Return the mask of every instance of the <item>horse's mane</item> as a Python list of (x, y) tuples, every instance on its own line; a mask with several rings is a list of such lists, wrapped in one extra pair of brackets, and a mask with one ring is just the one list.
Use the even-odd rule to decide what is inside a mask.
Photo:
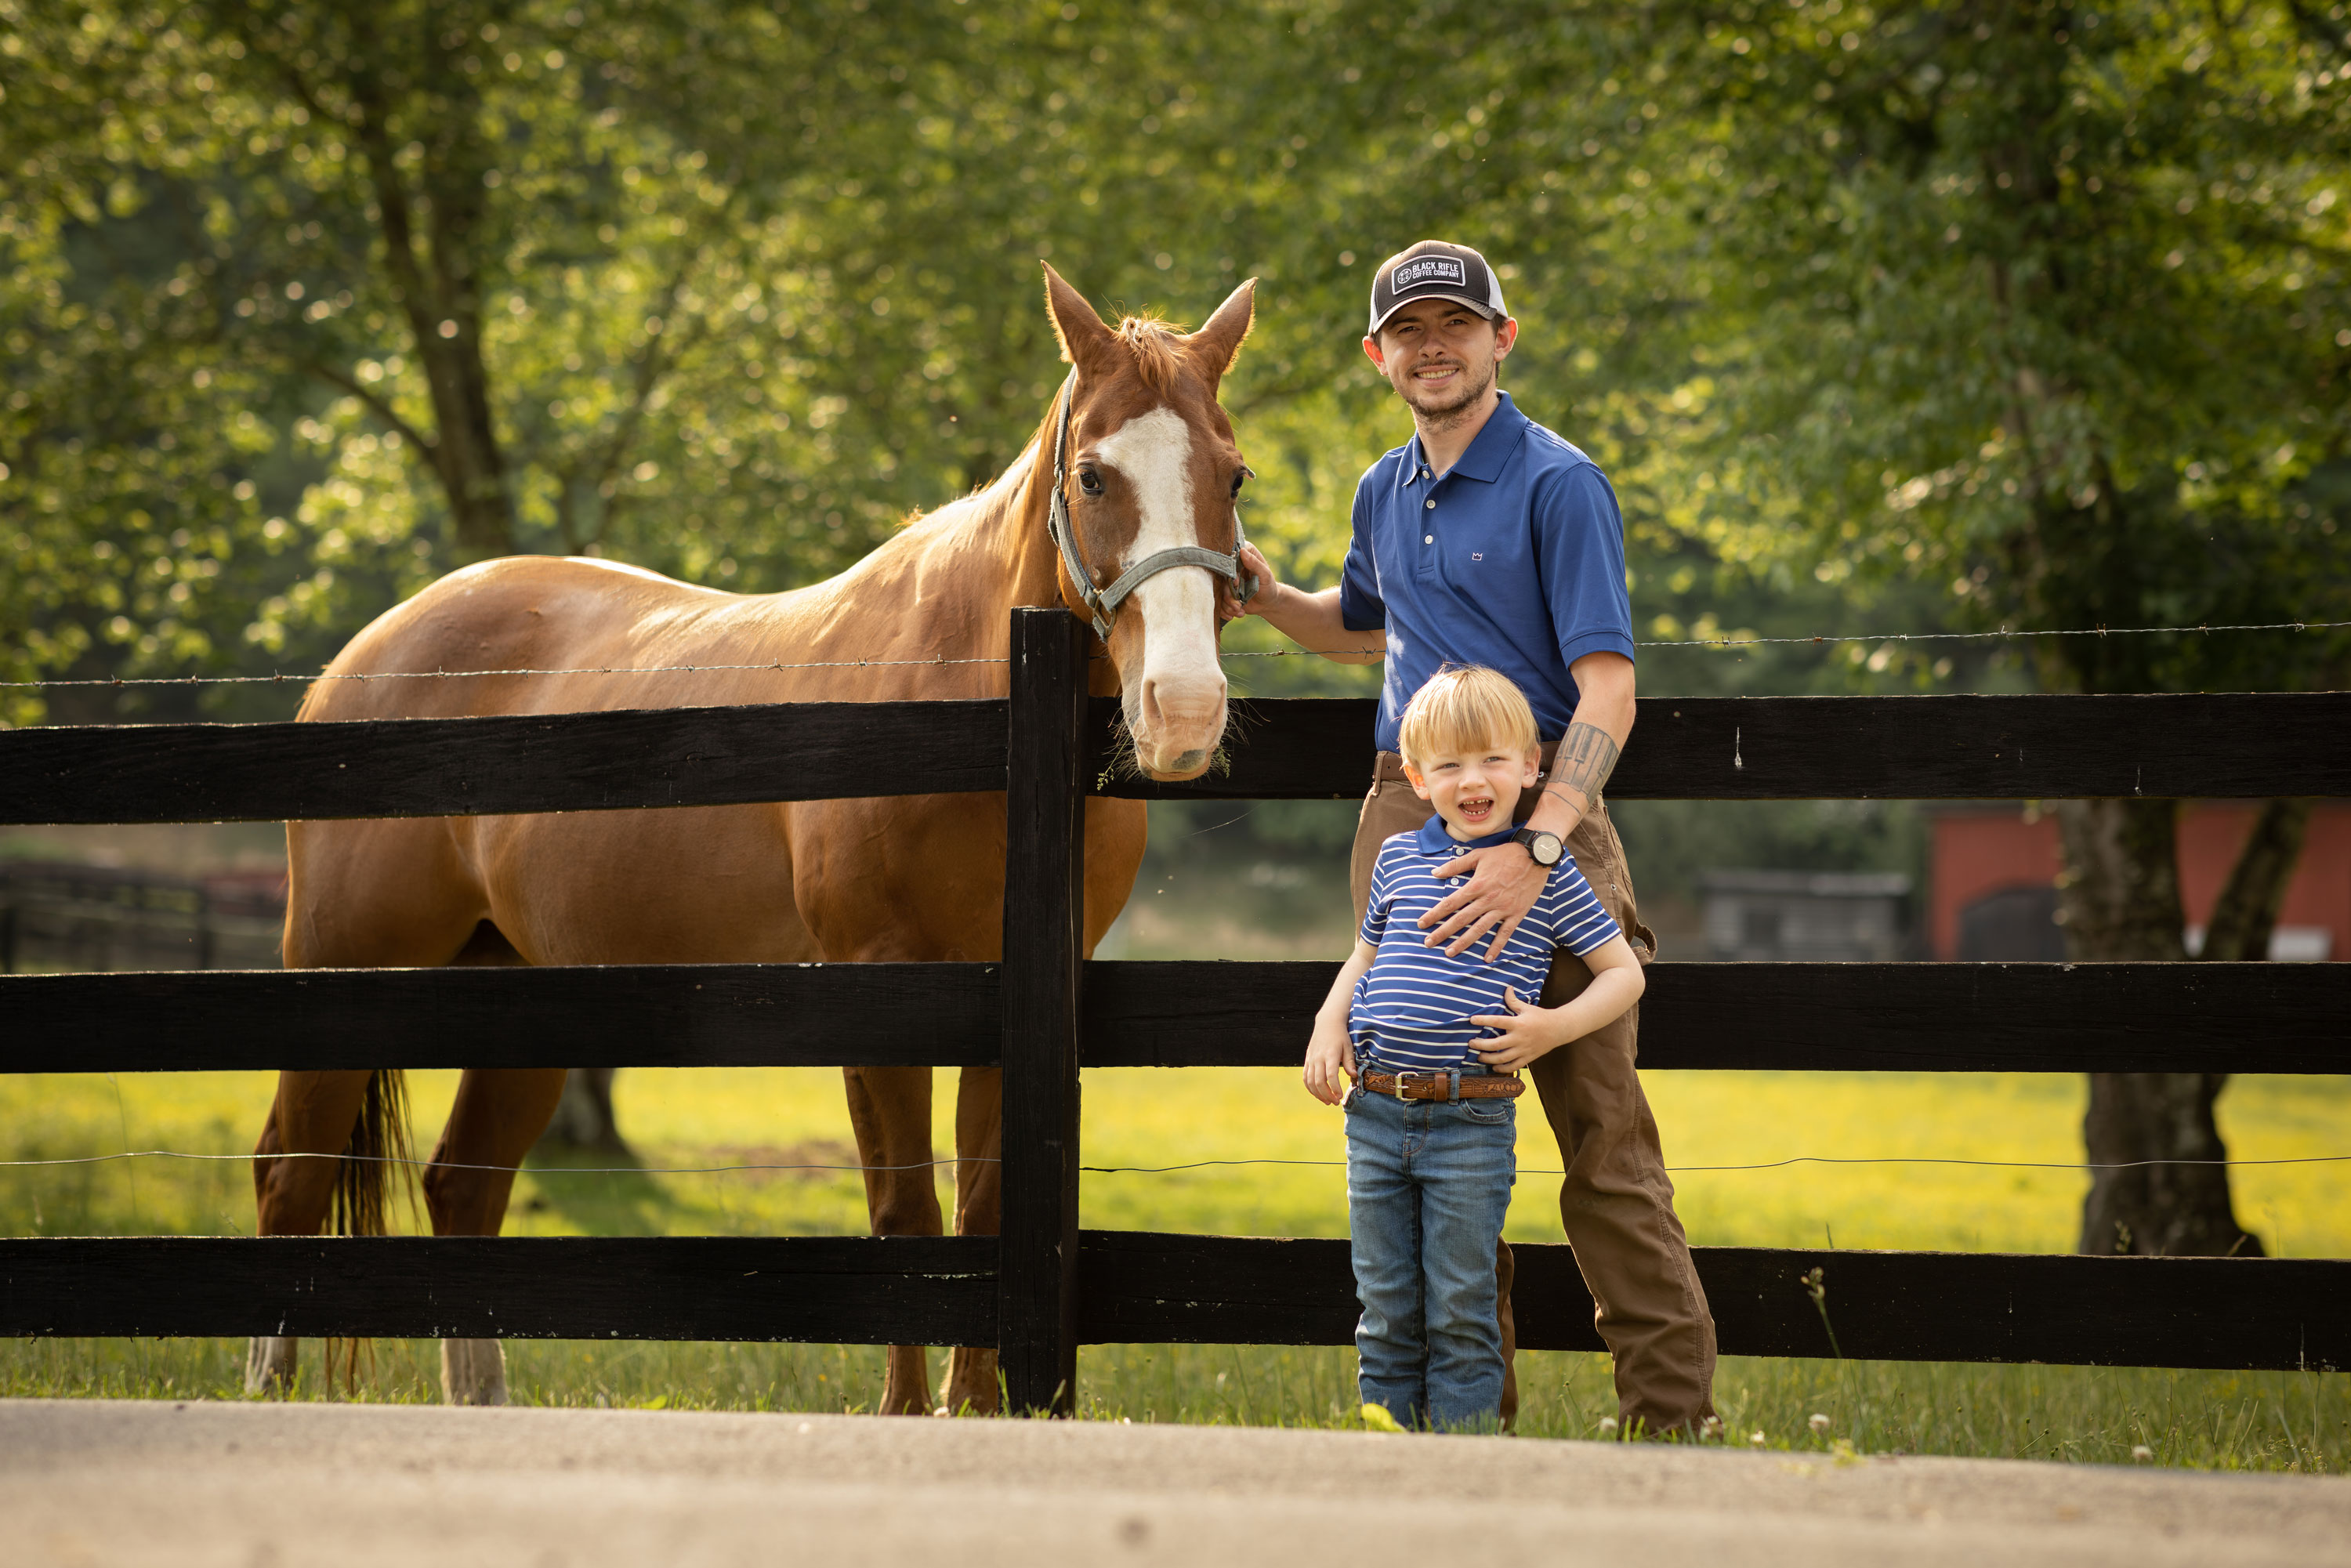
[(1117, 336), (1135, 355), (1139, 371), (1147, 385), (1165, 395), (1173, 392), (1183, 364), (1180, 330), (1154, 313), (1123, 316), (1117, 329)]

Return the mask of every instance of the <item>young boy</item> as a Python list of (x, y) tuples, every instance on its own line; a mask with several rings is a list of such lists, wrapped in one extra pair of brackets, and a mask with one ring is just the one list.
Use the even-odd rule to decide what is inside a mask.
[[(1359, 940), (1318, 1014), (1304, 1065), (1305, 1088), (1322, 1102), (1345, 1104), (1352, 1252), (1362, 1314), (1357, 1333), (1360, 1397), (1406, 1427), (1493, 1430), (1504, 1380), (1494, 1257), (1515, 1176), (1515, 1099), (1525, 1089), (1517, 1069), (1624, 1016), (1645, 988), (1638, 959), (1570, 857), (1561, 853), (1534, 907), (1497, 961), (1488, 962), (1483, 943), (1452, 958), (1416, 923), (1452, 888), (1432, 874), (1465, 850), (1510, 841), (1518, 798), (1541, 778), (1537, 724), (1523, 694), (1499, 672), (1475, 665), (1440, 670), (1414, 696), (1403, 718), (1399, 747), (1412, 787), (1437, 813), (1418, 831), (1395, 834), (1382, 845)], [(1557, 948), (1578, 955), (1593, 974), (1590, 987), (1556, 1009), (1534, 1006)]]

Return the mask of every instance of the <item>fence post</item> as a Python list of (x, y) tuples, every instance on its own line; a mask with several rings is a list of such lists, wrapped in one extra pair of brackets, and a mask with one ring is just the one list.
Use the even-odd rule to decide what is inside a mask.
[(1074, 1407), (1079, 1134), (1078, 1006), (1081, 946), (1084, 796), (1080, 773), (1087, 690), (1085, 631), (1081, 622), (1059, 608), (1012, 610), (1002, 981), (1001, 1217), (999, 1248), (999, 1353), (1008, 1412), (1067, 1414)]

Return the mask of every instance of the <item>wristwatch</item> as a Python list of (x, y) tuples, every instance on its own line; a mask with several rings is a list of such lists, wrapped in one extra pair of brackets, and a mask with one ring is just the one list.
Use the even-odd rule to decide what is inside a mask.
[(1562, 841), (1556, 834), (1523, 827), (1514, 834), (1511, 841), (1524, 846), (1537, 865), (1548, 867), (1557, 864), (1564, 852)]

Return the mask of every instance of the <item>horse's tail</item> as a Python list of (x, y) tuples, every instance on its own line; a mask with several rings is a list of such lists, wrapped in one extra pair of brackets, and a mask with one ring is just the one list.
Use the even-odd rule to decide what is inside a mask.
[[(382, 1236), (390, 1233), (391, 1197), (395, 1186), (413, 1197), (404, 1072), (394, 1068), (372, 1071), (365, 1090), (360, 1113), (340, 1168), (332, 1197), (331, 1229), (338, 1236)], [(358, 1397), (362, 1360), (372, 1373), (372, 1343), (361, 1338), (329, 1338), (324, 1342), (329, 1392), (340, 1378), (350, 1397)]]
[(369, 1078), (359, 1119), (340, 1166), (333, 1195), (332, 1230), (339, 1236), (381, 1236), (389, 1234), (391, 1198), (396, 1186), (413, 1197), (413, 1166), (410, 1156), (407, 1097), (403, 1071), (379, 1068)]

